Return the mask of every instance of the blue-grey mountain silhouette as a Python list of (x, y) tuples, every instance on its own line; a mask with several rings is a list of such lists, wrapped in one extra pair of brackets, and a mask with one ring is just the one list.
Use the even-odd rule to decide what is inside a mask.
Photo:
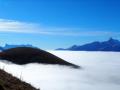
[(1, 48), (5, 49), (3, 50), (7, 49), (19, 47), (33, 47), (33, 46), (29, 44), (23, 45), (25, 44), (18, 45), (10, 44), (12, 45), (8, 44), (5, 44), (5, 46)]
[(100, 42), (98, 41), (90, 43), (83, 45), (73, 45), (73, 46), (66, 49), (60, 48), (56, 49), (59, 50), (66, 50), (79, 51), (120, 51), (120, 41), (112, 38), (111, 37), (108, 41)]

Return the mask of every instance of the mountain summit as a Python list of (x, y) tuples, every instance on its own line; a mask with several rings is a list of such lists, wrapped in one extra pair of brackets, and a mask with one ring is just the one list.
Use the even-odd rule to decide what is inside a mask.
[(66, 50), (79, 51), (120, 51), (120, 41), (112, 38), (111, 37), (108, 41), (100, 42), (98, 41), (86, 44), (82, 45), (74, 45), (66, 49), (60, 48), (56, 50)]

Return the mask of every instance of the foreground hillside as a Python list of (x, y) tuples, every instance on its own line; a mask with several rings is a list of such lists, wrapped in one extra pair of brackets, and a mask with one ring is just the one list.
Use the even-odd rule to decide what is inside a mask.
[(19, 79), (16, 78), (11, 75), (0, 69), (0, 90), (38, 90), (40, 89), (36, 89), (29, 84), (19, 80)]

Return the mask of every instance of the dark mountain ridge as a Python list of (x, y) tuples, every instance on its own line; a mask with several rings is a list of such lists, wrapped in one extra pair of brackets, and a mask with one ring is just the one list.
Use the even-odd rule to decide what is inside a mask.
[(61, 65), (70, 66), (74, 68), (78, 68), (80, 67), (76, 65), (68, 62), (50, 53), (43, 50), (37, 48), (27, 47), (15, 47), (17, 48), (13, 48), (5, 50), (4, 49), (1, 53), (0, 51), (0, 59), (3, 60), (7, 60), (16, 64), (23, 64), (34, 63), (49, 64), (56, 64)]

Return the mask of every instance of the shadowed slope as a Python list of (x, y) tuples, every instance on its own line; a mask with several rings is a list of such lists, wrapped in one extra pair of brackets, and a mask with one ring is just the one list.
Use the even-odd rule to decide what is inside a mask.
[(21, 81), (18, 79), (9, 74), (4, 71), (0, 69), (0, 90), (38, 90), (40, 89), (36, 89), (30, 85), (22, 81)]
[(63, 60), (63, 59), (60, 58), (50, 53), (40, 49), (28, 47), (18, 47), (16, 48), (8, 49), (1, 52), (0, 54), (0, 58), (3, 59), (8, 60), (14, 63), (19, 64), (35, 63), (52, 64), (56, 64), (63, 65), (71, 66), (75, 68), (79, 68), (79, 66), (73, 64)]

